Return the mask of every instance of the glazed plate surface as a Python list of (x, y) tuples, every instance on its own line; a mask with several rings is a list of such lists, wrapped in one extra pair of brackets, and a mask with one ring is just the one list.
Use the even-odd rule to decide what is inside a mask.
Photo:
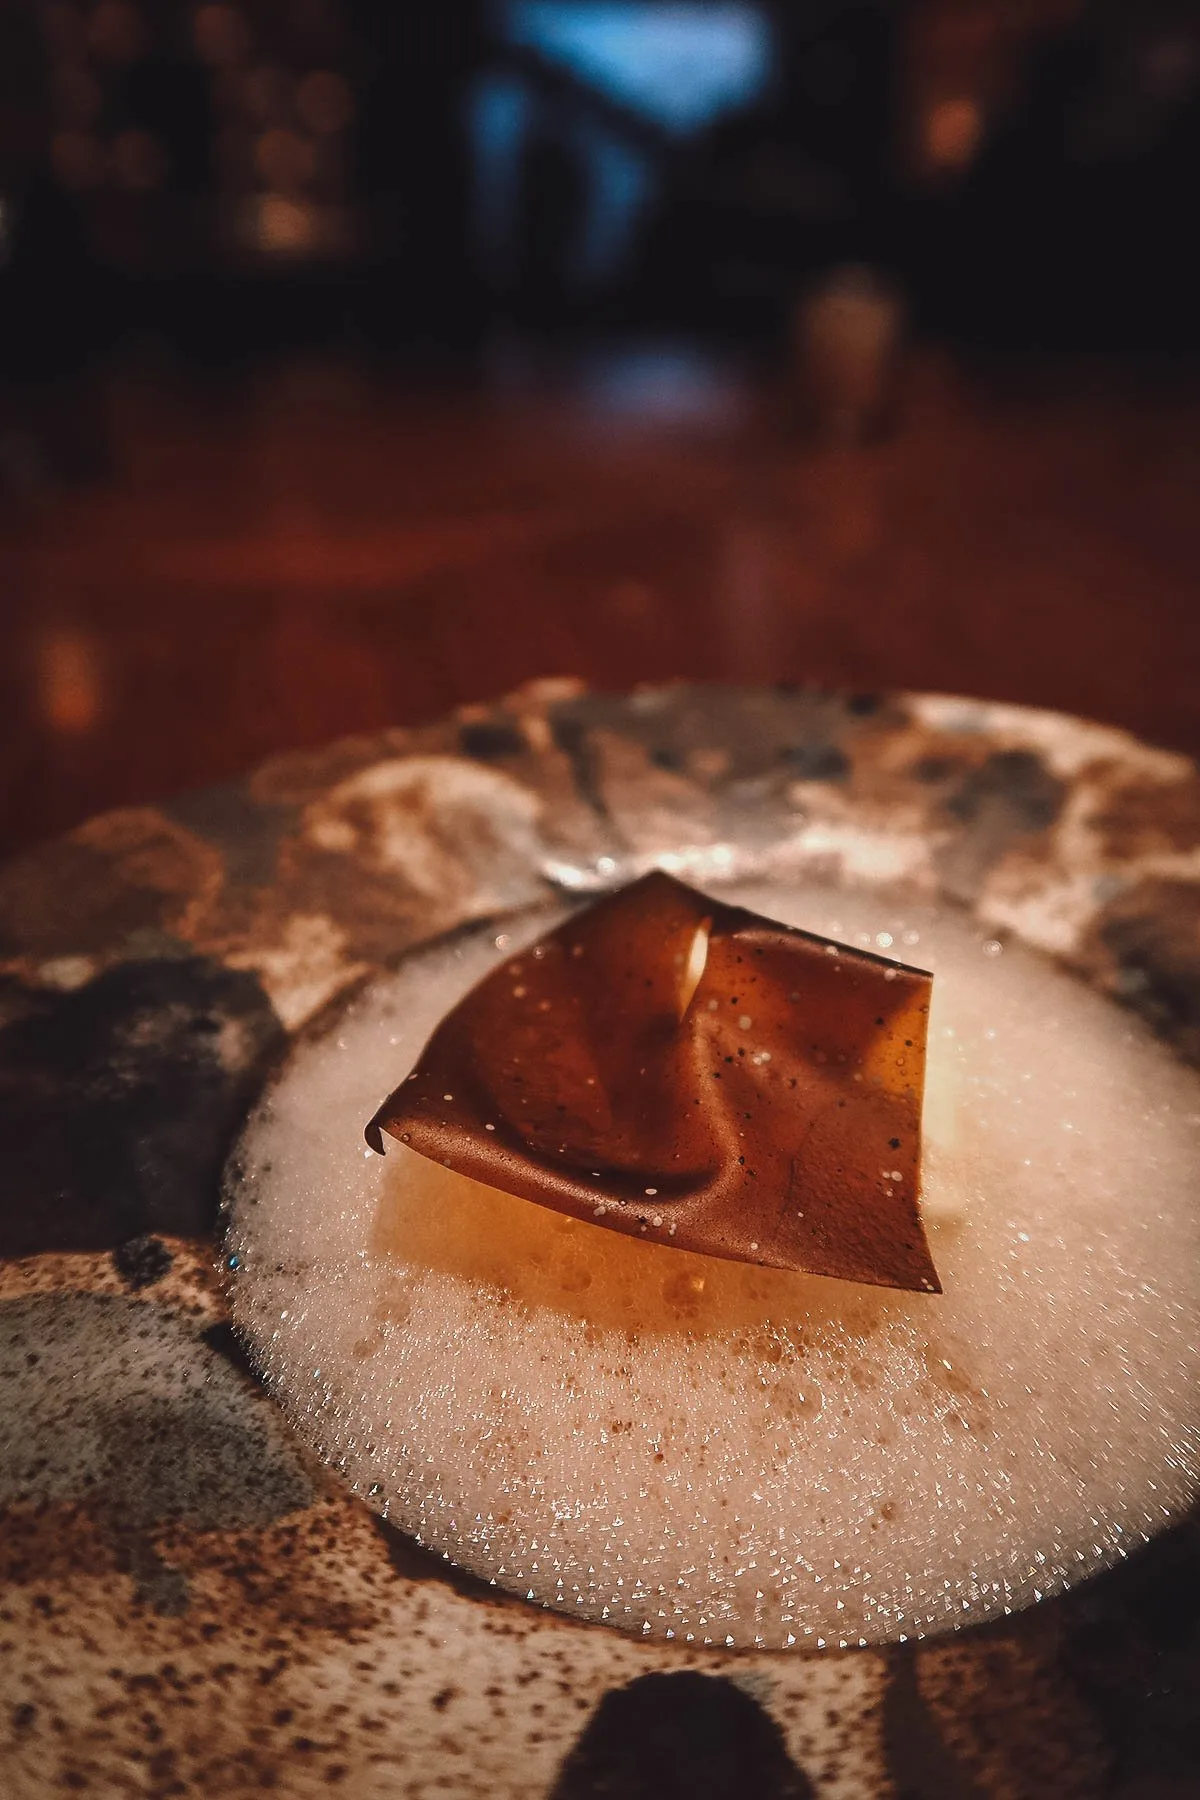
[(941, 697), (674, 688), (606, 698), (555, 683), (434, 726), (276, 759), (235, 787), (105, 816), (0, 872), (0, 1121), (5, 1149), (0, 1318), (5, 1417), (0, 1436), (0, 1759), (13, 1800), (75, 1790), (100, 1794), (491, 1795), (699, 1792), (838, 1796), (1176, 1796), (1200, 1780), (1200, 1540), (1186, 1519), (1120, 1568), (991, 1627), (878, 1649), (798, 1655), (642, 1643), (541, 1612), (457, 1574), (377, 1519), (302, 1449), (240, 1359), (217, 1277), (214, 1233), (222, 1167), (253, 1099), (292, 1041), (405, 953), (463, 926), (607, 888), (658, 863), (693, 881), (902, 885), (921, 903), (952, 901), (991, 934), (1025, 941), (1146, 1020), (1187, 1061), (1200, 1054), (1200, 780), (1191, 764), (1105, 728), (1043, 713)]

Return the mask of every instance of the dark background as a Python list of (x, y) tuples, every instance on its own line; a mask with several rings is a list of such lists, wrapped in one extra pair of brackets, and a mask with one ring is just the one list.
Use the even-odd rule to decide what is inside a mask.
[[(226, 777), (273, 750), (428, 716), (537, 676), (570, 675), (613, 688), (671, 676), (942, 687), (1091, 712), (1193, 753), (1200, 749), (1195, 580), (1200, 569), (1196, 210), (1200, 165), (1200, 21), (1193, 5), (1056, 0), (507, 1), (411, 5), (349, 0), (12, 0), (0, 13), (0, 850), (13, 850), (107, 807)], [(885, 372), (856, 390), (864, 316), (896, 334)], [(818, 295), (835, 296), (833, 339), (805, 333)]]

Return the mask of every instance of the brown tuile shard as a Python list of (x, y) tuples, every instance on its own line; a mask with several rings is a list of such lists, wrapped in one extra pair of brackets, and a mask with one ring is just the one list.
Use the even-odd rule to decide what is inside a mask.
[(664, 873), (653, 873), (582, 911), (485, 978), (442, 1020), (409, 1078), (387, 1098), (365, 1130), (368, 1144), (382, 1153), (382, 1131), (465, 1176), (592, 1223), (710, 1255), (914, 1291), (941, 1292), (919, 1212), (920, 1130), (931, 975), (714, 901)]

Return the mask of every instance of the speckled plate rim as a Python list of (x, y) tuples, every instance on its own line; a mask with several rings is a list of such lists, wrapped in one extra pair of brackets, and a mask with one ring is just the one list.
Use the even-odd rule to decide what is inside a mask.
[[(11, 1012), (88, 995), (124, 972), (186, 967), (243, 983), (213, 1025), (237, 1116), (283, 1041), (407, 949), (481, 918), (608, 886), (656, 863), (704, 881), (765, 876), (896, 883), (964, 905), (991, 934), (1014, 933), (1139, 1012), (1189, 1060), (1200, 1058), (1200, 780), (1192, 763), (1109, 728), (1054, 714), (952, 697), (673, 686), (610, 697), (549, 681), (438, 723), (274, 758), (237, 785), (106, 815), (0, 870), (0, 976)], [(274, 1470), (289, 1466), (307, 1496), (252, 1529), (166, 1512), (120, 1553), (102, 1545), (87, 1564), (68, 1551), (97, 1509), (82, 1492), (42, 1534), (25, 1520), (34, 1559), (9, 1568), (0, 1667), (0, 1748), (22, 1797), (81, 1783), (103, 1793), (257, 1792), (272, 1780), (292, 1793), (584, 1794), (622, 1768), (619, 1746), (675, 1729), (677, 1758), (700, 1754), (694, 1682), (704, 1677), (702, 1713), (727, 1717), (761, 1760), (761, 1791), (830, 1794), (1122, 1795), (1157, 1767), (1196, 1774), (1195, 1731), (1146, 1701), (1145, 1658), (1182, 1659), (1176, 1679), (1192, 1674), (1192, 1647), (1164, 1630), (1156, 1596), (1200, 1588), (1195, 1527), (1179, 1527), (1128, 1568), (1001, 1625), (914, 1646), (811, 1657), (652, 1647), (544, 1615), (446, 1575), (384, 1531), (297, 1450), (242, 1370), (231, 1401)], [(154, 1307), (180, 1321), (203, 1371), (234, 1353), (196, 1211), (139, 1218), (167, 1246), (170, 1268), (137, 1272), (109, 1255), (102, 1199), (83, 1194), (79, 1242), (26, 1255), (0, 1269), (0, 1299), (108, 1296), (115, 1307)], [(227, 1110), (207, 1123), (222, 1154), (232, 1125)], [(161, 1604), (164, 1592), (188, 1594), (182, 1611)]]

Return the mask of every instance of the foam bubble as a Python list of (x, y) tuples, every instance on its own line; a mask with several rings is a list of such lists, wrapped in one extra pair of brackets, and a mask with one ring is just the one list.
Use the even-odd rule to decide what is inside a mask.
[(234, 1198), (235, 1311), (268, 1381), (299, 1429), (374, 1507), (456, 1562), (531, 1600), (645, 1635), (703, 1644), (811, 1648), (912, 1637), (985, 1619), (1059, 1590), (1121, 1557), (1183, 1510), (1200, 1486), (1200, 1222), (1193, 1192), (1200, 1142), (1200, 1084), (1134, 1021), (1028, 952), (987, 939), (962, 917), (864, 893), (739, 889), (736, 902), (853, 943), (863, 935), (934, 971), (923, 1201), (944, 1295), (910, 1295), (700, 1258), (669, 1247), (669, 1216), (638, 1241), (475, 1186), (397, 1147), (383, 1160), (364, 1154), (361, 1128), (446, 1010), (491, 967), (557, 921), (544, 914), (512, 923), (502, 949), (486, 930), (415, 956), (368, 991), (329, 1037), (300, 1048), (245, 1134)]

